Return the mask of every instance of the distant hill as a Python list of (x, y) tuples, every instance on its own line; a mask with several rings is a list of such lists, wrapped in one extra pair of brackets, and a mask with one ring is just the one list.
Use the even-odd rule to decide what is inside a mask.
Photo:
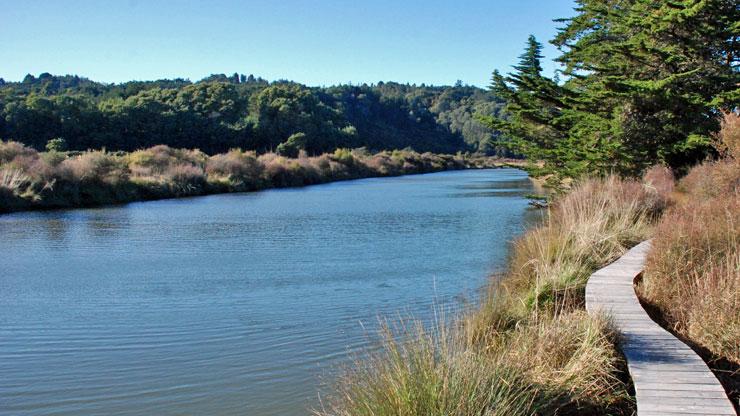
[(288, 81), (269, 82), (261, 78), (242, 74), (215, 74), (197, 82), (181, 79), (125, 82), (120, 84), (101, 83), (74, 75), (59, 76), (43, 73), (38, 76), (28, 75), (20, 82), (7, 82), (0, 79), (0, 138), (20, 141), (41, 150), (49, 139), (63, 138), (71, 150), (98, 149), (129, 151), (158, 144), (181, 148), (198, 148), (208, 153), (222, 152), (234, 148), (264, 151), (275, 149), (283, 142), (299, 146), (311, 154), (331, 151), (339, 147), (366, 147), (371, 150), (411, 148), (418, 151), (447, 152), (476, 151), (507, 156), (506, 152), (492, 143), (495, 134), (475, 120), (475, 113), (490, 116), (498, 115), (503, 103), (486, 90), (458, 83), (454, 86), (431, 86), (380, 82), (372, 85), (340, 85), (328, 87), (311, 87)]

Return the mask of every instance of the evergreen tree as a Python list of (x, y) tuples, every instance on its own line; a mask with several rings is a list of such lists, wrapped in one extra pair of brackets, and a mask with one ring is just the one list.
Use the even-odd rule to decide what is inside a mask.
[(581, 173), (577, 166), (572, 166), (573, 156), (565, 155), (563, 146), (568, 140), (569, 121), (565, 112), (568, 92), (552, 80), (542, 75), (541, 56), (542, 45), (533, 36), (529, 36), (525, 51), (520, 57), (519, 63), (514, 66), (514, 71), (505, 76), (494, 70), (490, 88), (494, 95), (503, 99), (506, 103), (501, 115), (485, 116), (478, 116), (482, 122), (494, 130), (500, 132), (502, 138), (498, 143), (507, 147), (517, 153), (525, 155), (531, 160), (545, 161), (544, 169), (539, 169), (532, 173), (539, 174), (558, 173), (559, 175), (574, 176)]
[(740, 103), (738, 60), (740, 13), (736, 0), (674, 0), (659, 2), (648, 0), (577, 0), (576, 17), (560, 20), (564, 25), (553, 42), (563, 53), (559, 58), (566, 81), (562, 85), (541, 75), (541, 45), (531, 36), (514, 72), (505, 77), (494, 71), (492, 90), (507, 101), (503, 117), (485, 119), (486, 123), (512, 139), (505, 144), (533, 159), (545, 161), (544, 173), (556, 173), (558, 177), (604, 172), (637, 173), (651, 164), (665, 163), (675, 167), (685, 166), (708, 155), (711, 132), (718, 130), (718, 111), (737, 108)]
[[(737, 107), (738, 101), (738, 38), (740, 17), (737, 0), (675, 0), (660, 2), (645, 0), (618, 1), (592, 0), (578, 0), (578, 15), (571, 19), (562, 20), (566, 25), (552, 42), (564, 52), (558, 60), (565, 66), (565, 75), (570, 77), (570, 88), (579, 91), (578, 109), (585, 114), (579, 122), (581, 136), (585, 141), (597, 135), (608, 135), (610, 140), (619, 143), (618, 159), (612, 165), (628, 171), (638, 171), (650, 164), (665, 163), (678, 167), (705, 157), (709, 148), (710, 134), (718, 129), (717, 110)], [(589, 126), (585, 112), (594, 120)]]

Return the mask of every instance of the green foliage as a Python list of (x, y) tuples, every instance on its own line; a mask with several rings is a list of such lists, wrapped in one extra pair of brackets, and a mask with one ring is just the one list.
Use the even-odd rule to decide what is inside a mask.
[(675, 167), (683, 167), (711, 154), (710, 137), (719, 127), (717, 116), (720, 109), (735, 109), (740, 103), (740, 76), (738, 71), (740, 12), (734, 0), (679, 0), (664, 2), (642, 1), (578, 0), (575, 17), (560, 20), (564, 25), (552, 42), (563, 52), (557, 60), (563, 65), (564, 84), (541, 76), (540, 55), (541, 46), (531, 37), (518, 65), (506, 76), (494, 72), (492, 90), (507, 101), (504, 116), (482, 118), (486, 124), (511, 138), (507, 146), (545, 164), (544, 173), (553, 173), (560, 177), (577, 177), (582, 175), (609, 172), (634, 174), (655, 163), (663, 163)]
[(62, 152), (66, 150), (67, 150), (67, 145), (66, 140), (65, 140), (61, 138), (56, 138), (48, 141), (45, 147), (48, 152)]
[(328, 153), (339, 147), (366, 147), (375, 151), (410, 147), (416, 150), (439, 152), (476, 151), (506, 155), (506, 151), (490, 144), (495, 134), (473, 118), (476, 112), (491, 115), (497, 113), (501, 105), (488, 91), (460, 84), (453, 87), (433, 87), (391, 83), (358, 86), (344, 85), (322, 88), (312, 88), (296, 83), (281, 81), (271, 83), (253, 76), (215, 74), (195, 83), (181, 79), (104, 84), (73, 76), (57, 76), (42, 74), (39, 78), (29, 75), (24, 81), (0, 84), (0, 137), (11, 137), (40, 151), (50, 139), (63, 138), (71, 150), (100, 149), (132, 151), (161, 144), (179, 148), (197, 148), (212, 154), (239, 148), (265, 152), (273, 151), (295, 133), (305, 133), (305, 145), (300, 147), (310, 154)]
[(298, 157), (299, 151), (305, 150), (307, 142), (306, 135), (302, 132), (297, 132), (299, 133), (292, 134), (285, 142), (278, 145), (277, 150), (278, 155), (294, 158)]

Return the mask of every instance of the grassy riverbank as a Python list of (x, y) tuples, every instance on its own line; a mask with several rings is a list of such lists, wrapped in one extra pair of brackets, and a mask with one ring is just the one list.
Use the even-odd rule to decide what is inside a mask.
[(231, 192), (255, 191), (263, 189), (302, 186), (358, 178), (401, 175), (459, 169), (497, 167), (516, 162), (482, 156), (464, 154), (448, 155), (415, 152), (407, 150), (387, 151), (372, 154), (362, 149), (338, 149), (333, 153), (310, 157), (303, 154), (296, 158), (287, 158), (274, 153), (258, 154), (235, 149), (227, 153), (210, 156), (197, 150), (175, 149), (162, 145), (129, 153), (100, 151), (74, 152), (40, 152), (16, 142), (0, 142), (0, 212), (24, 210), (88, 206), (136, 201)]
[(379, 351), (347, 368), (337, 385), (334, 395), (324, 400), (320, 415), (444, 415), (631, 414), (634, 410), (623, 360), (615, 347), (616, 335), (606, 319), (589, 317), (584, 310), (584, 288), (588, 277), (593, 271), (617, 258), (633, 245), (650, 237), (655, 222), (666, 205), (672, 176), (667, 169), (657, 168), (650, 171), (643, 180), (628, 180), (612, 177), (582, 181), (552, 206), (543, 224), (530, 230), (514, 243), (509, 270), (505, 276), (492, 278), (488, 291), (479, 308), (458, 318), (449, 326), (443, 324), (431, 330), (413, 322), (385, 330)]

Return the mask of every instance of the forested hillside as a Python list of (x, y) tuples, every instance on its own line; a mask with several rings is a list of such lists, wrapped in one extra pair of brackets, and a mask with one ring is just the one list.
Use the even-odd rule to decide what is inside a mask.
[(36, 77), (30, 74), (21, 82), (0, 82), (0, 138), (16, 140), (40, 150), (52, 139), (61, 138), (68, 150), (100, 149), (129, 151), (161, 144), (179, 148), (196, 148), (211, 154), (238, 148), (262, 152), (274, 150), (289, 157), (304, 149), (310, 154), (330, 152), (337, 148), (366, 147), (371, 150), (411, 148), (418, 151), (453, 153), (459, 151), (479, 151), (491, 154), (506, 152), (492, 144), (493, 132), (476, 121), (475, 114), (497, 116), (502, 104), (490, 92), (460, 83), (450, 87), (421, 86), (392, 83), (352, 86), (311, 87), (288, 81), (269, 82), (251, 75), (214, 75), (197, 82), (180, 79), (106, 84), (75, 76), (56, 76), (45, 73)]

